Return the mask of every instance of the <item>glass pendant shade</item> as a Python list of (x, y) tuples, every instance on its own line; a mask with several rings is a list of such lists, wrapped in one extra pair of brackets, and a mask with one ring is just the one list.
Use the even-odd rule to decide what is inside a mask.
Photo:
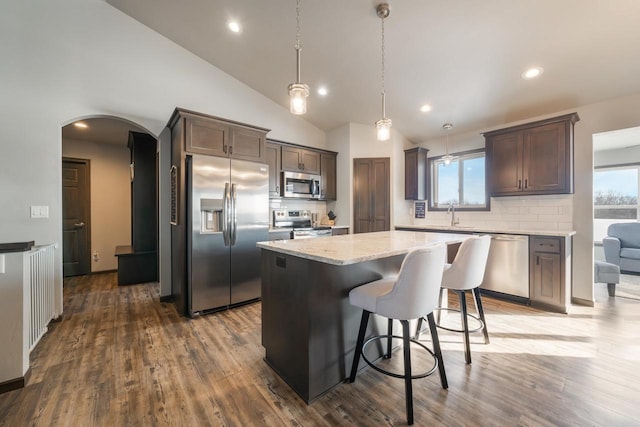
[(293, 83), (288, 86), (288, 90), (290, 98), (290, 112), (297, 115), (301, 115), (306, 113), (307, 109), (307, 99), (309, 95), (309, 88), (306, 84), (298, 83)]
[(390, 139), (391, 129), (392, 123), (391, 119), (387, 118), (383, 118), (375, 122), (376, 127), (377, 131), (377, 140), (381, 141), (385, 141)]
[(445, 165), (449, 165), (455, 158), (454, 156), (447, 154), (446, 155), (442, 157), (442, 159)]

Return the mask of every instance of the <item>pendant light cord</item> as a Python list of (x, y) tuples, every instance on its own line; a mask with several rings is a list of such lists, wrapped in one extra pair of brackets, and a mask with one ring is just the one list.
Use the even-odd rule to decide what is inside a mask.
[(296, 9), (296, 43), (295, 47), (296, 51), (301, 49), (300, 38), (300, 8), (301, 0), (297, 0)]
[(382, 33), (381, 39), (382, 43), (381, 44), (381, 80), (382, 96), (383, 100), (382, 105), (382, 117), (386, 119), (385, 96), (386, 98), (385, 81), (385, 37), (384, 16), (381, 19), (381, 30), (382, 28), (381, 35)]

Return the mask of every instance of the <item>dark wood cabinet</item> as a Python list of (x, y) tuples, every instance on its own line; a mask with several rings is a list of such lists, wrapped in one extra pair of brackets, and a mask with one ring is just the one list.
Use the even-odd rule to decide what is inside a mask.
[(346, 228), (332, 228), (332, 234), (333, 236), (340, 235), (344, 235), (349, 234), (349, 229), (348, 227)]
[(532, 304), (564, 312), (568, 310), (570, 291), (567, 286), (570, 281), (571, 268), (570, 261), (571, 249), (564, 237), (542, 236), (532, 236), (530, 240), (530, 295)]
[(427, 197), (428, 175), (428, 168), (427, 157), (428, 149), (420, 147), (405, 150), (405, 200), (425, 200)]
[(390, 227), (390, 158), (359, 158), (354, 160), (354, 233), (381, 231), (387, 231)]
[(266, 158), (269, 171), (268, 173), (269, 179), (268, 178), (269, 198), (276, 198), (281, 196), (280, 187), (281, 156), (281, 145), (279, 144), (267, 141), (266, 146)]
[(117, 246), (115, 254), (118, 259), (118, 285), (124, 285), (158, 281), (157, 251), (158, 239), (158, 200), (157, 179), (156, 140), (148, 134), (136, 132), (129, 132), (128, 146), (130, 150), (131, 160), (131, 245)]
[(320, 174), (320, 152), (305, 149), (292, 146), (283, 145), (281, 149), (282, 163), (282, 170), (307, 173), (312, 174)]
[(181, 115), (185, 118), (185, 148), (186, 152), (238, 159), (259, 162), (266, 162), (266, 145), (265, 141), (266, 129), (248, 127), (238, 123), (226, 121), (218, 118), (180, 110)]
[(489, 194), (495, 196), (546, 194), (573, 194), (573, 127), (580, 117), (575, 113), (545, 120), (486, 133), (484, 135), (486, 139), (487, 175)]
[(328, 200), (336, 200), (337, 196), (337, 164), (336, 166), (337, 157), (337, 153), (327, 153), (323, 152), (320, 156), (320, 165), (321, 187), (321, 199)]
[(157, 250), (157, 233), (158, 227), (157, 216), (157, 194), (156, 141), (151, 135), (135, 132), (129, 132), (128, 144), (131, 156), (131, 168), (132, 172), (131, 181), (131, 245), (136, 252)]

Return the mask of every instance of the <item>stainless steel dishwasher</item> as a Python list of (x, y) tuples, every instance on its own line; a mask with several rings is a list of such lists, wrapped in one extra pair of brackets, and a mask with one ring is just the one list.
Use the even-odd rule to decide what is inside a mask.
[(481, 287), (486, 294), (526, 303), (530, 303), (529, 282), (529, 236), (498, 234), (491, 234), (491, 242), (485, 274)]

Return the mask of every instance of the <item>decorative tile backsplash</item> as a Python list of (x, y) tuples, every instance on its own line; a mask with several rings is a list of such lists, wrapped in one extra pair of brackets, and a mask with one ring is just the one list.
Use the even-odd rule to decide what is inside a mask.
[[(573, 230), (573, 195), (550, 195), (548, 196), (522, 196), (491, 198), (491, 210), (484, 212), (472, 212), (456, 211), (455, 215), (459, 221), (459, 225), (466, 226), (500, 228), (500, 229), (509, 228), (516, 230), (536, 230), (569, 231)], [(440, 225), (445, 226), (450, 224), (451, 216), (446, 212), (427, 211), (424, 219), (412, 218), (414, 225)]]

